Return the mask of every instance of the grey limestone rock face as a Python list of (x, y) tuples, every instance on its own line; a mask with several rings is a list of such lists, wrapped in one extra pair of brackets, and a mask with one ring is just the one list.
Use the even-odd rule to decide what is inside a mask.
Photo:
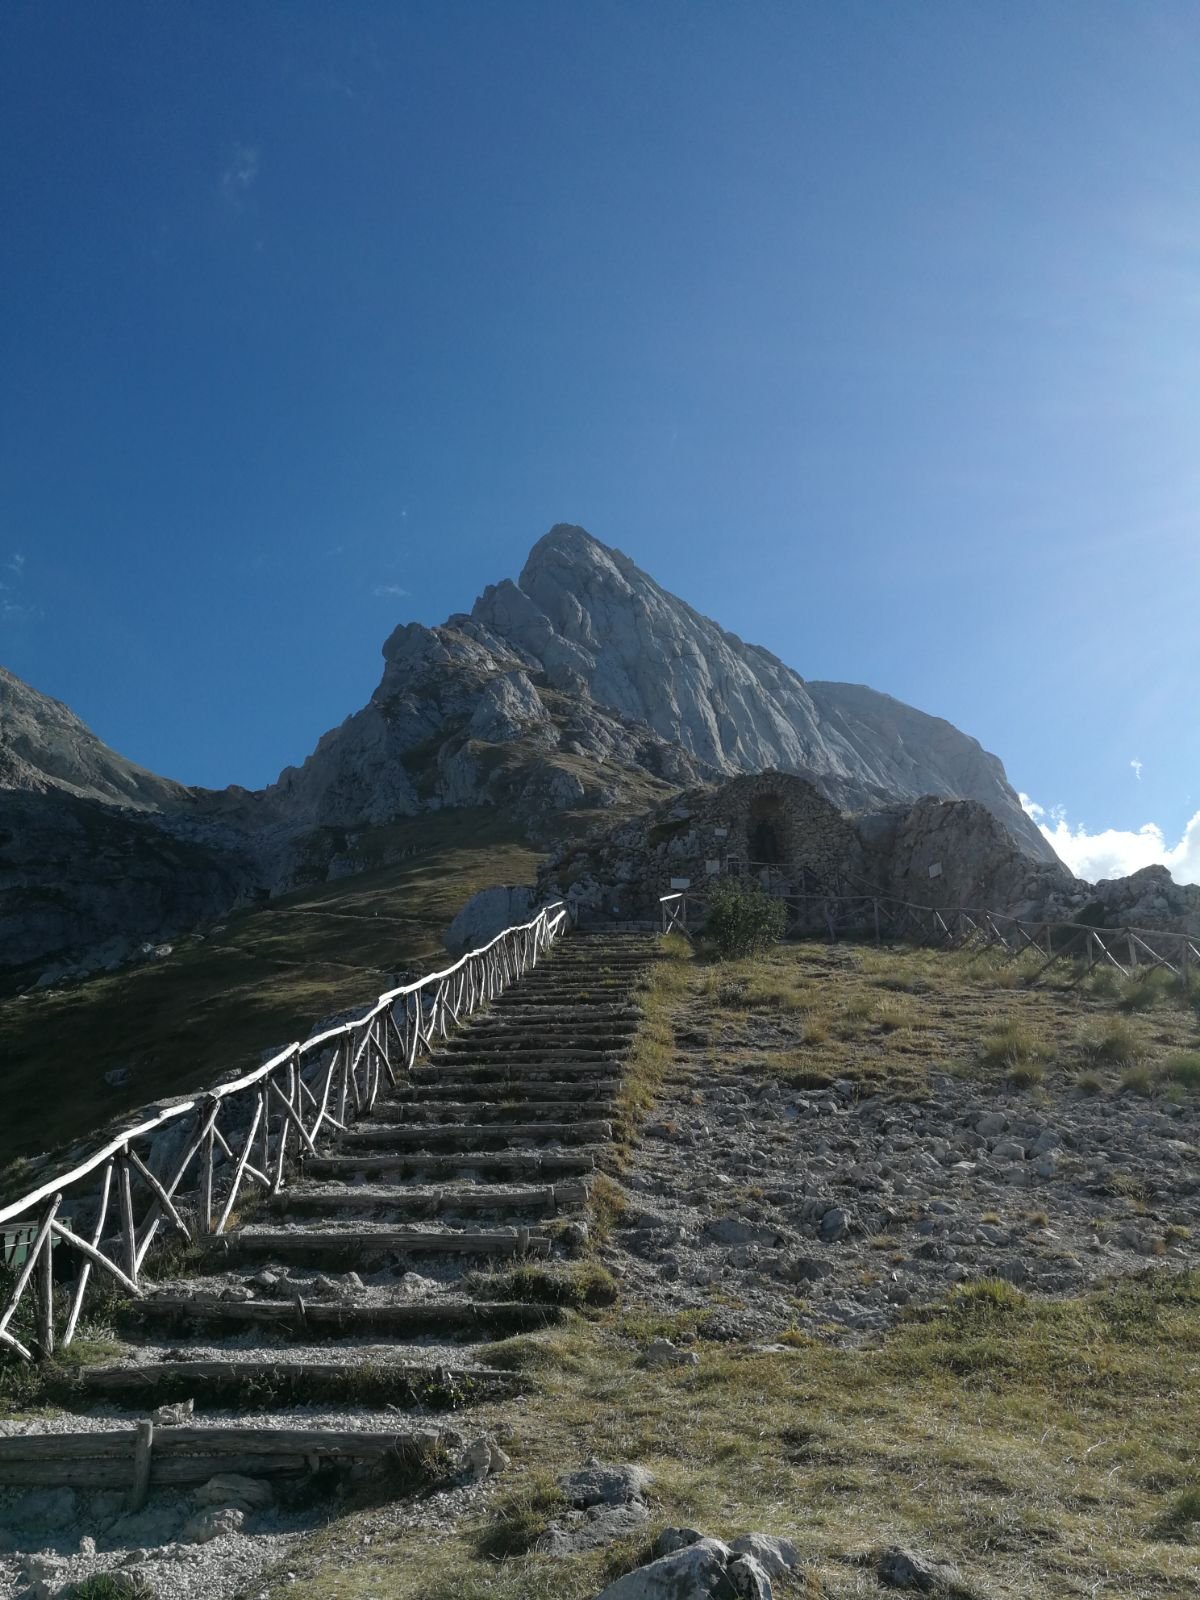
[(479, 891), (464, 904), (452, 920), (444, 936), (444, 942), (448, 950), (455, 954), (479, 948), (508, 927), (530, 920), (533, 914), (534, 891), (527, 885), (489, 887)]
[(534, 546), (518, 582), (487, 587), (471, 614), (481, 631), (540, 663), (551, 684), (574, 693), (582, 681), (592, 699), (649, 728), (723, 774), (775, 768), (807, 775), (841, 804), (865, 804), (886, 795), (907, 800), (930, 794), (978, 799), (1000, 819), (1030, 856), (1053, 861), (1053, 851), (1022, 809), (998, 759), (948, 723), (861, 685), (808, 682), (767, 650), (744, 642), (669, 593), (619, 551), (608, 548), (579, 528), (560, 524)]

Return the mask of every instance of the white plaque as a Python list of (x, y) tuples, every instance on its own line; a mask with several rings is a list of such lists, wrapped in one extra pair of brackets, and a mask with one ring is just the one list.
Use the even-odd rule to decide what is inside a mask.
[(672, 891), (679, 891), (689, 889), (691, 881), (690, 878), (684, 877), (672, 878), (670, 881), (670, 887)]
[(933, 879), (942, 876), (942, 865), (939, 861), (931, 864), (928, 870), (928, 878)]

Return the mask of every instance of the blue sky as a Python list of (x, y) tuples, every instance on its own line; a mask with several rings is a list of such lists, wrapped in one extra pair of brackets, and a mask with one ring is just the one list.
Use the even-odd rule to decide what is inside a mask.
[[(545, 3), (96, 5), (7, 0), (0, 31), (0, 659), (144, 765), (191, 782), (263, 784), (366, 698), (380, 675), (380, 643), (397, 620), (438, 621), (508, 574), (553, 521), (579, 522), (733, 631), (771, 648), (807, 676), (862, 680), (954, 721), (1003, 757), (1014, 785), (1120, 852), (1172, 850), (1200, 806), (1194, 709), (1200, 677), (1200, 9), (1189, 3), (916, 3), (549, 0)], [(1200, 823), (1175, 867), (1200, 877)]]

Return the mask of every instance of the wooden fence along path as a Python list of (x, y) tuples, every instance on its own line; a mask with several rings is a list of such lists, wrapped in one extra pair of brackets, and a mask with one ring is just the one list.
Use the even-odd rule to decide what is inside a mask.
[[(924, 906), (876, 894), (778, 894), (788, 910), (785, 938), (822, 933), (831, 940), (846, 936), (919, 942), (947, 948), (1001, 948), (1011, 959), (1031, 951), (1046, 958), (1029, 980), (1035, 984), (1050, 967), (1064, 960), (1081, 963), (1080, 979), (1098, 965), (1109, 965), (1128, 978), (1144, 968), (1161, 968), (1174, 975), (1189, 994), (1200, 970), (1200, 935), (1157, 929), (1091, 927), (1080, 923), (1025, 919), (987, 910)], [(701, 926), (706, 912), (704, 899), (687, 891), (676, 891), (660, 897), (661, 930), (688, 935)]]
[[(345, 1472), (423, 1481), (432, 1441), (457, 1450), (431, 1423), (431, 1412), (512, 1394), (522, 1377), (491, 1362), (493, 1341), (562, 1322), (567, 1312), (478, 1269), (572, 1256), (581, 1243), (593, 1174), (613, 1133), (625, 1058), (639, 1027), (638, 989), (660, 949), (654, 934), (604, 931), (560, 939), (574, 918), (559, 904), (443, 972), (381, 997), (363, 1017), (282, 1052), (255, 1072), (170, 1110), (180, 1130), (168, 1177), (155, 1177), (145, 1140), (165, 1126), (162, 1112), (142, 1120), (69, 1174), (0, 1212), (0, 1222), (31, 1218), (32, 1251), (6, 1307), (7, 1360), (48, 1355), (75, 1333), (87, 1282), (105, 1276), (126, 1291), (124, 1305), (106, 1308), (125, 1336), (118, 1359), (69, 1372), (48, 1368), (48, 1393), (90, 1415), (83, 1431), (46, 1431), (40, 1422), (0, 1440), (0, 1486), (69, 1485), (86, 1492), (126, 1487), (126, 1509), (137, 1512), (155, 1489), (204, 1485), (201, 1495), (253, 1478), (254, 1504), (268, 1504), (278, 1483), (338, 1481)], [(167, 1251), (146, 1258), (154, 1225), (164, 1222), (199, 1247), (176, 1277)], [(89, 1221), (62, 1225), (66, 1195)], [(15, 1330), (11, 1319), (24, 1294), (34, 1297)]]
[[(81, 1163), (0, 1210), (0, 1228), (28, 1226), (31, 1234), (24, 1262), (0, 1312), (0, 1346), (29, 1361), (72, 1343), (94, 1271), (108, 1277), (130, 1296), (141, 1297), (148, 1253), (163, 1225), (187, 1242), (226, 1231), (243, 1187), (249, 1180), (271, 1197), (280, 1194), (295, 1156), (316, 1155), (316, 1139), (327, 1132), (344, 1133), (351, 1124), (374, 1108), (384, 1080), (393, 1088), (421, 1055), (534, 967), (542, 953), (570, 926), (571, 912), (560, 902), (542, 909), (530, 922), (510, 928), (444, 970), (381, 995), (361, 1017), (284, 1048), (263, 1065), (200, 1096), (174, 1103), (119, 1133)], [(175, 1122), (180, 1125), (182, 1151), (159, 1176), (136, 1147)], [(80, 1260), (65, 1312), (55, 1291), (55, 1246), (67, 1246)], [(14, 1318), (26, 1294), (36, 1297), (36, 1340), (32, 1347), (11, 1330)], [(72, 1195), (89, 1210), (98, 1190), (92, 1226), (80, 1234), (65, 1221), (64, 1204)], [(181, 1198), (190, 1179), (192, 1203), (185, 1208)]]

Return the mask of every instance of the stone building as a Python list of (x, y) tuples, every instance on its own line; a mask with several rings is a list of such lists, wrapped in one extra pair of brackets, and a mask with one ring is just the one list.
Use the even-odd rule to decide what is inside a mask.
[(688, 791), (640, 819), (622, 823), (606, 833), (563, 847), (550, 861), (543, 880), (546, 890), (570, 895), (582, 905), (630, 918), (657, 917), (659, 898), (674, 889), (688, 888), (699, 893), (714, 879), (725, 875), (752, 876), (777, 892), (818, 894), (856, 888), (867, 865), (863, 845), (852, 820), (802, 778), (775, 771), (738, 777), (718, 785)]

